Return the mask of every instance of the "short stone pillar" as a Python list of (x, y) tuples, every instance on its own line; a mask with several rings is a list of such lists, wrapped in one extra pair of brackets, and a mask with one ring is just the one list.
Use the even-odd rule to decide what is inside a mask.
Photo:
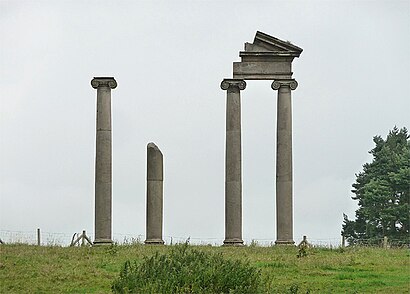
[(277, 227), (277, 237), (276, 244), (281, 244), (290, 245), (295, 243), (293, 239), (293, 198), (292, 145), (292, 120), (291, 97), (291, 90), (296, 90), (298, 83), (293, 79), (287, 80), (275, 80), (272, 84), (272, 89), (278, 90), (277, 109), (277, 147), (276, 170), (276, 205)]
[(238, 246), (243, 245), (242, 234), (242, 194), (241, 151), (241, 113), (240, 90), (246, 89), (246, 82), (242, 79), (224, 79), (221, 84), (221, 88), (227, 91), (226, 114), (226, 143), (225, 166), (225, 236), (224, 245), (231, 245)]
[(112, 145), (111, 122), (111, 89), (117, 88), (117, 83), (113, 77), (95, 77), (91, 82), (92, 87), (97, 90), (97, 107), (96, 130), (96, 148), (95, 171), (95, 236), (94, 245), (112, 244)]
[(146, 237), (145, 244), (164, 244), (162, 237), (163, 213), (163, 156), (159, 148), (153, 143), (149, 143), (147, 146), (147, 186), (146, 221)]

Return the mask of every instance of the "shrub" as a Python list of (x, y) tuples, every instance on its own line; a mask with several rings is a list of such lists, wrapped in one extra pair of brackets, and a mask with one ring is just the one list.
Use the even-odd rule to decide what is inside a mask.
[(119, 276), (112, 284), (112, 289), (114, 293), (254, 293), (258, 292), (258, 286), (260, 278), (260, 271), (249, 265), (249, 263), (238, 260), (234, 261), (223, 258), (222, 254), (208, 253), (195, 249), (186, 244), (174, 246), (168, 254), (159, 254), (158, 251), (155, 255), (148, 257), (144, 257), (141, 263), (128, 261), (124, 264)]

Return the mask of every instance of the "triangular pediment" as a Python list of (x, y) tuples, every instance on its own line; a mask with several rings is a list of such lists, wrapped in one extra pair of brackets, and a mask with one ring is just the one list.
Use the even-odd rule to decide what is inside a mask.
[(279, 55), (284, 56), (288, 56), (299, 57), (303, 49), (294, 45), (287, 41), (284, 41), (261, 32), (257, 31), (253, 43), (245, 43), (245, 51), (240, 53), (245, 53), (244, 55), (248, 55), (247, 53), (254, 54), (263, 53), (270, 53)]
[(233, 76), (235, 79), (256, 80), (274, 80), (278, 79), (283, 80), (288, 80), (292, 78), (292, 62), (295, 57), (299, 57), (303, 50), (299, 47), (294, 45), (288, 41), (284, 41), (261, 32), (257, 30), (253, 43), (245, 43), (245, 51), (240, 51), (241, 62), (233, 62)]

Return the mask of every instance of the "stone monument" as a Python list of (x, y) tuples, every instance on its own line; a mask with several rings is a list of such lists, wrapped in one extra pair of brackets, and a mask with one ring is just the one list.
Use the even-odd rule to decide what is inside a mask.
[(92, 87), (97, 90), (97, 104), (96, 127), (96, 146), (95, 169), (95, 236), (94, 245), (99, 245), (112, 244), (112, 145), (111, 122), (111, 89), (117, 88), (117, 83), (113, 77), (94, 77), (91, 82)]
[(295, 90), (298, 84), (292, 77), (292, 62), (295, 57), (299, 57), (303, 50), (289, 42), (281, 40), (258, 31), (252, 43), (245, 43), (245, 51), (240, 51), (241, 62), (233, 62), (233, 79), (224, 79), (221, 84), (221, 88), (227, 91), (225, 177), (225, 245), (242, 245), (242, 193), (241, 162), (241, 125), (240, 90), (244, 90), (246, 86), (245, 80), (273, 80), (272, 89), (278, 90), (277, 107), (277, 140), (276, 183), (276, 202), (277, 236), (276, 244), (294, 244), (293, 235), (293, 195), (292, 188), (293, 182), (292, 173), (292, 127), (291, 90)]
[(146, 226), (146, 237), (145, 244), (164, 244), (162, 237), (163, 213), (163, 155), (159, 148), (153, 143), (149, 143), (147, 146), (147, 195)]
[(240, 90), (244, 90), (246, 86), (246, 82), (241, 79), (224, 79), (221, 84), (222, 90), (227, 90), (226, 111), (226, 127), (225, 182), (225, 236), (224, 245), (243, 245), (242, 234), (242, 186), (241, 163), (241, 117)]

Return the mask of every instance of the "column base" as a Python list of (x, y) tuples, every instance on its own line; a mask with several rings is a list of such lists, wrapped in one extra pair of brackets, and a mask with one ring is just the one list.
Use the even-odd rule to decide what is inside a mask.
[(114, 242), (110, 239), (97, 239), (94, 241), (92, 246), (103, 246), (112, 245), (113, 243)]
[(223, 242), (223, 246), (244, 246), (244, 241), (240, 239), (236, 238), (232, 239), (225, 239)]
[(292, 240), (276, 240), (275, 243), (275, 245), (281, 245), (294, 246), (295, 244), (296, 243)]
[(147, 245), (164, 245), (165, 242), (161, 239), (148, 239), (143, 242)]

